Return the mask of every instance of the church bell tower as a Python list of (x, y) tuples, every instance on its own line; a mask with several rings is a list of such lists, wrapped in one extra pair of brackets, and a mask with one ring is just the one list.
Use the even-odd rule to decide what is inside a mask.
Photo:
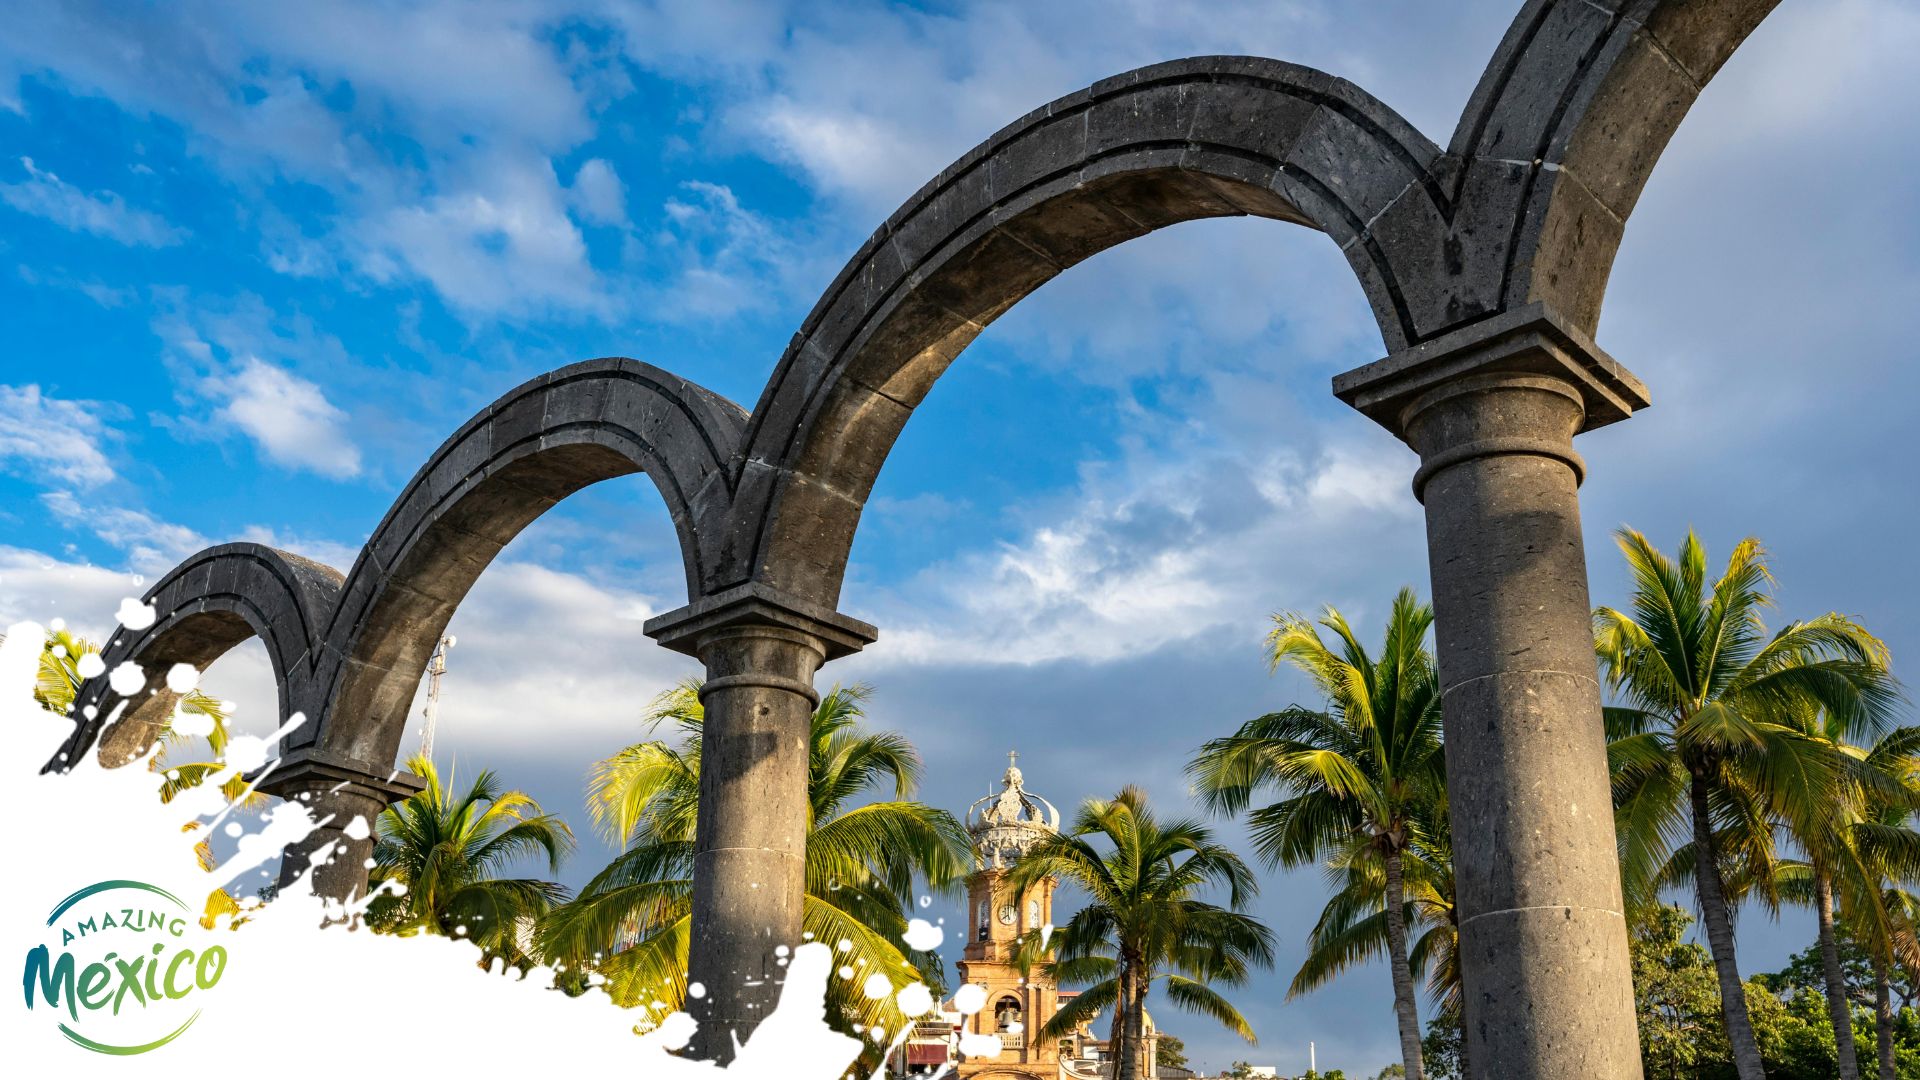
[(1059, 814), (1052, 804), (1026, 790), (1016, 753), (1009, 753), (1009, 765), (1002, 777), (1001, 790), (974, 803), (967, 813), (967, 828), (973, 839), (976, 872), (968, 879), (967, 941), (957, 965), (962, 982), (979, 985), (986, 991), (985, 1007), (964, 1022), (967, 1032), (999, 1035), (1003, 1051), (996, 1057), (970, 1057), (959, 1063), (958, 1077), (1043, 1077), (1052, 1080), (1058, 1076), (1058, 1047), (1031, 1038), (1058, 1008), (1057, 990), (1049, 965), (1038, 965), (1024, 978), (1015, 962), (1015, 945), (1023, 935), (1051, 925), (1055, 878), (1042, 879), (1016, 897), (1003, 884), (1009, 870), (1039, 841), (1058, 832)]

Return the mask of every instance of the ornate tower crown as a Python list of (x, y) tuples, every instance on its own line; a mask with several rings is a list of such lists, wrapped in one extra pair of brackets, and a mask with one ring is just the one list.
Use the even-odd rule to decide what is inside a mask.
[(1023, 776), (1017, 765), (1017, 752), (1009, 751), (1009, 767), (1003, 775), (1001, 791), (978, 800), (967, 810), (966, 825), (974, 840), (977, 863), (980, 869), (1002, 869), (1021, 857), (1041, 838), (1058, 832), (1059, 812), (1050, 802), (1027, 791), (1023, 785)]

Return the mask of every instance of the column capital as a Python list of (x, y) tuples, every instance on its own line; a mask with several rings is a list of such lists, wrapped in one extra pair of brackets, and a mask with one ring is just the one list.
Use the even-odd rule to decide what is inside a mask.
[(260, 779), (260, 791), (289, 799), (302, 791), (339, 789), (379, 800), (384, 806), (401, 801), (425, 789), (425, 782), (405, 769), (380, 769), (376, 764), (310, 746), (292, 751)]
[(771, 626), (791, 630), (818, 639), (824, 647), (825, 659), (830, 660), (856, 653), (879, 637), (875, 626), (759, 582), (749, 582), (697, 599), (691, 604), (646, 620), (642, 630), (665, 647), (700, 659), (700, 643), (721, 631), (738, 628)]
[(1547, 377), (1567, 384), (1578, 396), (1585, 412), (1577, 431), (1585, 431), (1622, 420), (1651, 404), (1646, 385), (1545, 303), (1535, 302), (1452, 331), (1333, 378), (1333, 394), (1407, 442), (1414, 416), (1437, 389), (1467, 378), (1503, 375)]

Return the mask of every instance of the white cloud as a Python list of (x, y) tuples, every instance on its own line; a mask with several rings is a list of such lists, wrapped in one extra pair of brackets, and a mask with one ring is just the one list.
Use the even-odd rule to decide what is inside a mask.
[(566, 210), (566, 196), (547, 161), (502, 156), (493, 160), (473, 181), (415, 203), (395, 206), (366, 221), (359, 231), (360, 269), (381, 282), (423, 278), (452, 306), (470, 316), (541, 315), (556, 311), (593, 314), (611, 311), (610, 297), (589, 262), (585, 240)]
[(358, 475), (361, 468), (360, 452), (346, 431), (347, 415), (329, 402), (317, 385), (250, 355), (241, 360), (236, 370), (210, 378), (202, 390), (223, 402), (216, 415), (240, 428), (258, 444), (270, 460), (287, 467), (305, 469), (329, 478), (342, 479)]
[(133, 572), (156, 577), (169, 571), (187, 556), (210, 545), (207, 538), (189, 527), (165, 521), (139, 509), (87, 501), (69, 491), (50, 491), (41, 496), (42, 504), (67, 527), (84, 529), (126, 554), (129, 567)]
[(359, 555), (363, 545), (293, 534), (270, 526), (252, 525), (243, 529), (238, 539), (282, 550), (329, 566), (344, 574), (349, 571)]
[(1423, 578), (1419, 510), (1407, 486), (1411, 458), (1389, 445), (1370, 441), (1356, 446), (1329, 441), (1307, 451), (1279, 450), (1264, 454), (1208, 453), (1090, 471), (1080, 490), (1018, 539), (989, 550), (967, 552), (932, 566), (896, 590), (856, 585), (846, 608), (876, 619), (887, 631), (867, 656), (870, 664), (1035, 664), (1114, 661), (1235, 627), (1255, 636), (1265, 615), (1278, 608), (1311, 608), (1337, 596), (1359, 611), (1378, 599), (1377, 576), (1395, 573), (1409, 582)]
[[(662, 648), (642, 633), (642, 622), (660, 609), (654, 598), (528, 562), (504, 558), (490, 566), (458, 608), (448, 629), (457, 639), (443, 686), (436, 745), (452, 752), (477, 754), (482, 762), (496, 762), (508, 751), (520, 759), (536, 754), (584, 768), (583, 746), (599, 746), (601, 754), (640, 736), (636, 721), (645, 701), (698, 669), (693, 660)], [(416, 746), (425, 682), (410, 714), (405, 752)]]
[(627, 224), (626, 197), (625, 188), (613, 166), (603, 158), (593, 158), (582, 164), (576, 173), (570, 192), (572, 204), (584, 220), (594, 224), (618, 226)]
[(792, 242), (770, 222), (743, 206), (731, 187), (703, 181), (690, 181), (680, 185), (684, 195), (667, 200), (663, 208), (668, 228), (658, 237), (661, 249), (676, 262), (653, 314), (664, 320), (718, 319), (769, 306), (783, 294), (800, 262)]
[(85, 563), (67, 561), (36, 551), (0, 544), (0, 626), (30, 619), (44, 625), (61, 618), (77, 633), (92, 640), (103, 640), (114, 628), (114, 611), (124, 598), (143, 594), (148, 580), (131, 572), (115, 571)]
[(0, 464), (31, 479), (50, 480), (82, 487), (94, 487), (115, 479), (115, 472), (101, 446), (112, 433), (101, 417), (102, 406), (98, 402), (65, 400), (46, 397), (36, 384), (21, 386), (0, 385)]
[[(592, 112), (629, 87), (617, 56), (589, 31), (599, 16), (561, 4), (508, 2), (406, 7), (358, 2), (292, 7), (207, 0), (173, 12), (73, 8), (55, 3), (26, 3), (9, 12), (9, 35), (0, 44), (0, 70), (19, 70), (85, 95), (105, 96), (133, 114), (164, 116), (185, 128), (191, 150), (210, 159), (241, 187), (241, 201), (272, 207), (271, 183), (285, 177), (326, 190), (338, 207), (312, 236), (281, 231), (263, 244), (265, 258), (277, 271), (307, 277), (345, 269), (380, 282), (424, 280), (469, 320), (602, 309), (549, 161), (593, 135)], [(169, 233), (126, 210), (119, 236), (158, 242)], [(596, 169), (585, 178), (598, 210), (607, 210), (605, 185)], [(92, 217), (124, 208), (103, 195)]]
[(24, 213), (44, 218), (68, 229), (103, 237), (128, 246), (161, 247), (180, 243), (188, 234), (154, 213), (129, 207), (119, 195), (108, 190), (90, 195), (24, 157), (20, 159), (28, 179), (14, 184), (0, 184), (0, 200)]

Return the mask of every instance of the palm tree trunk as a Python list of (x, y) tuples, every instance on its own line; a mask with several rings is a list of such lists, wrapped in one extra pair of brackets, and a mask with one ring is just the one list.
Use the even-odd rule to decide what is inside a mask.
[(1384, 855), (1386, 878), (1385, 911), (1389, 942), (1391, 975), (1403, 1062), (1407, 1080), (1425, 1080), (1416, 1003), (1409, 963), (1405, 919), (1402, 857), (1398, 849), (1388, 849)]
[(1879, 1070), (1879, 1080), (1896, 1080), (1894, 1046), (1894, 1017), (1891, 1005), (1890, 974), (1886, 958), (1876, 952), (1873, 959), (1875, 982), (1876, 1042)]
[(1840, 1080), (1859, 1080), (1859, 1069), (1851, 1022), (1851, 1010), (1834, 932), (1833, 900), (1831, 879), (1821, 862), (1815, 859), (1813, 866), (1818, 922), (1818, 940), (1830, 1016), (1835, 1034)]
[(1743, 984), (1737, 970), (1730, 914), (1717, 861), (1717, 850), (1712, 833), (1707, 778), (1695, 771), (1690, 784), (1696, 887), (1718, 980), (1724, 1021), (1739, 1080), (1765, 1080), (1764, 1065), (1751, 1024)]
[(1129, 1056), (1133, 1069), (1133, 1080), (1143, 1080), (1151, 1071), (1147, 1063), (1144, 1002), (1147, 994), (1148, 980), (1144, 975), (1136, 975), (1133, 1004), (1129, 1017)]
[(1128, 1021), (1131, 1011), (1131, 990), (1133, 975), (1131, 967), (1123, 963), (1119, 973), (1114, 1006), (1115, 1010), (1108, 1041), (1111, 1070), (1109, 1074), (1112, 1080), (1129, 1080), (1126, 1075), (1129, 1041), (1127, 1037), (1129, 1029)]

